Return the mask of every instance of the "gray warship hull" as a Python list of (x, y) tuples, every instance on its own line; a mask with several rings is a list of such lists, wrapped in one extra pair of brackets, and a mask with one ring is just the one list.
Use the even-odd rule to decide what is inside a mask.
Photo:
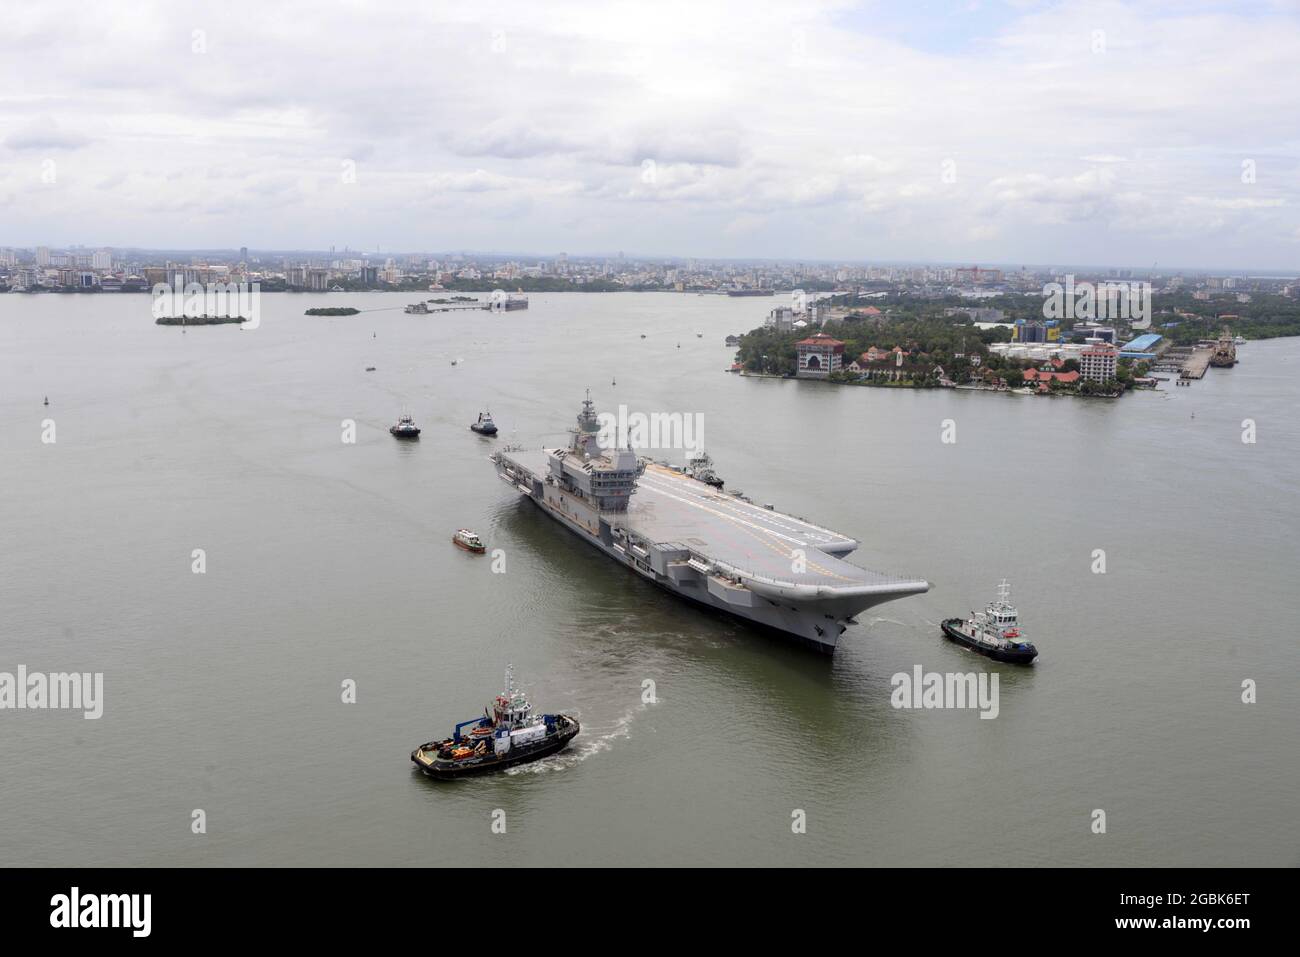
[(555, 520), (639, 576), (691, 602), (777, 632), (825, 654), (832, 654), (842, 633), (858, 613), (884, 602), (929, 590), (927, 581), (867, 571), (842, 559), (858, 547), (856, 540), (800, 519), (722, 493), (684, 474), (647, 462), (635, 486), (636, 493), (623, 510), (599, 509), (589, 497), (576, 493), (555, 480), (551, 462), (556, 451), (502, 451), (492, 456), (499, 477)]

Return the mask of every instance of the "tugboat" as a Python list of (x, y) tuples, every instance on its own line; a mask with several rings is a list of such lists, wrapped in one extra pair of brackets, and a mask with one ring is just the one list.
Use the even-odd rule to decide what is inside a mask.
[(713, 470), (713, 462), (706, 452), (701, 449), (694, 453), (690, 458), (684, 471), (687, 475), (712, 487), (719, 489), (723, 488), (724, 482)]
[(490, 412), (480, 412), (477, 421), (470, 425), (470, 429), (481, 435), (494, 436), (498, 433), (498, 429), (491, 416)]
[(509, 767), (538, 760), (560, 751), (579, 733), (580, 726), (576, 718), (563, 714), (535, 715), (524, 692), (514, 686), (511, 668), (507, 667), (504, 690), (485, 710), (484, 715), (457, 724), (451, 737), (421, 745), (410, 754), (415, 767), (431, 778), (446, 780), (478, 773), (503, 770)]
[(395, 437), (403, 439), (417, 439), (421, 432), (420, 428), (416, 426), (411, 415), (404, 412), (400, 417), (397, 423), (390, 427), (390, 433)]
[(485, 552), (485, 546), (477, 534), (467, 529), (457, 529), (452, 538), (453, 543), (458, 547), (477, 554), (481, 554)]
[(998, 661), (1019, 664), (1030, 664), (1038, 654), (1034, 644), (1020, 640), (1017, 609), (1010, 601), (1010, 584), (1004, 578), (998, 587), (998, 599), (987, 604), (985, 612), (974, 612), (965, 620), (958, 618), (948, 619), (942, 622), (942, 630), (947, 638)]

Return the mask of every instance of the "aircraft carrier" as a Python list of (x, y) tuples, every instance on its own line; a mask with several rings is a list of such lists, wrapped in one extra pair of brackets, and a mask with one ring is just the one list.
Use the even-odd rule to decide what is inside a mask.
[(886, 601), (928, 591), (928, 582), (867, 571), (842, 559), (859, 545), (854, 539), (789, 515), (720, 492), (697, 479), (637, 456), (630, 448), (604, 450), (599, 443), (599, 421), (589, 396), (583, 403), (570, 447), (526, 451), (506, 448), (492, 455), (499, 476), (556, 520), (634, 572), (683, 598), (790, 636), (823, 653), (832, 654), (841, 635), (858, 613)]

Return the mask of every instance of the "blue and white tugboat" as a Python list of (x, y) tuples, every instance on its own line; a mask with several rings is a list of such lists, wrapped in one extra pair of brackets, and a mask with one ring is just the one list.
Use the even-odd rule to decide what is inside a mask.
[(505, 689), (485, 710), (484, 716), (464, 721), (456, 725), (452, 736), (441, 741), (425, 743), (412, 752), (411, 760), (420, 771), (434, 779), (449, 779), (506, 768), (540, 759), (561, 751), (579, 733), (580, 727), (576, 718), (563, 714), (535, 715), (525, 693), (514, 686), (510, 667), (506, 670)]
[(1020, 664), (1030, 664), (1038, 654), (1034, 644), (1022, 640), (1019, 628), (1018, 611), (1010, 600), (1010, 583), (1004, 578), (998, 588), (998, 599), (987, 604), (985, 612), (974, 612), (966, 619), (954, 618), (943, 621), (941, 627), (947, 638), (998, 661)]
[(493, 420), (490, 412), (481, 412), (476, 422), (470, 425), (470, 429), (481, 435), (490, 436), (496, 436), (498, 429)]
[(418, 439), (421, 431), (419, 427), (415, 424), (411, 415), (404, 412), (400, 417), (397, 423), (390, 427), (390, 434), (399, 439)]

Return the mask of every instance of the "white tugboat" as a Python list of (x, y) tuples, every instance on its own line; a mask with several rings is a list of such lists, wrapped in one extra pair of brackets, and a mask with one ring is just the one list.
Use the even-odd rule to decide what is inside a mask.
[(1010, 600), (1010, 583), (1004, 578), (998, 587), (998, 598), (988, 604), (984, 612), (974, 612), (965, 620), (958, 618), (948, 619), (942, 622), (942, 630), (949, 639), (996, 660), (1009, 663), (1028, 664), (1039, 654), (1033, 644), (1022, 640), (1019, 628), (1018, 611)]
[(480, 412), (476, 422), (471, 424), (469, 428), (479, 434), (487, 436), (496, 436), (498, 429), (493, 420), (490, 412)]
[(390, 432), (394, 437), (406, 439), (417, 439), (421, 431), (419, 427), (415, 424), (411, 415), (407, 413), (403, 413), (400, 417), (397, 423), (390, 427)]
[(421, 772), (436, 779), (449, 779), (508, 767), (537, 760), (562, 750), (579, 732), (580, 726), (575, 717), (563, 714), (534, 714), (525, 692), (514, 686), (512, 670), (507, 666), (504, 691), (484, 710), (484, 715), (457, 724), (451, 737), (439, 741), (425, 743), (412, 752), (411, 760)]
[(458, 547), (477, 554), (483, 554), (486, 550), (483, 542), (477, 534), (467, 529), (461, 528), (456, 531), (452, 538), (453, 543)]

